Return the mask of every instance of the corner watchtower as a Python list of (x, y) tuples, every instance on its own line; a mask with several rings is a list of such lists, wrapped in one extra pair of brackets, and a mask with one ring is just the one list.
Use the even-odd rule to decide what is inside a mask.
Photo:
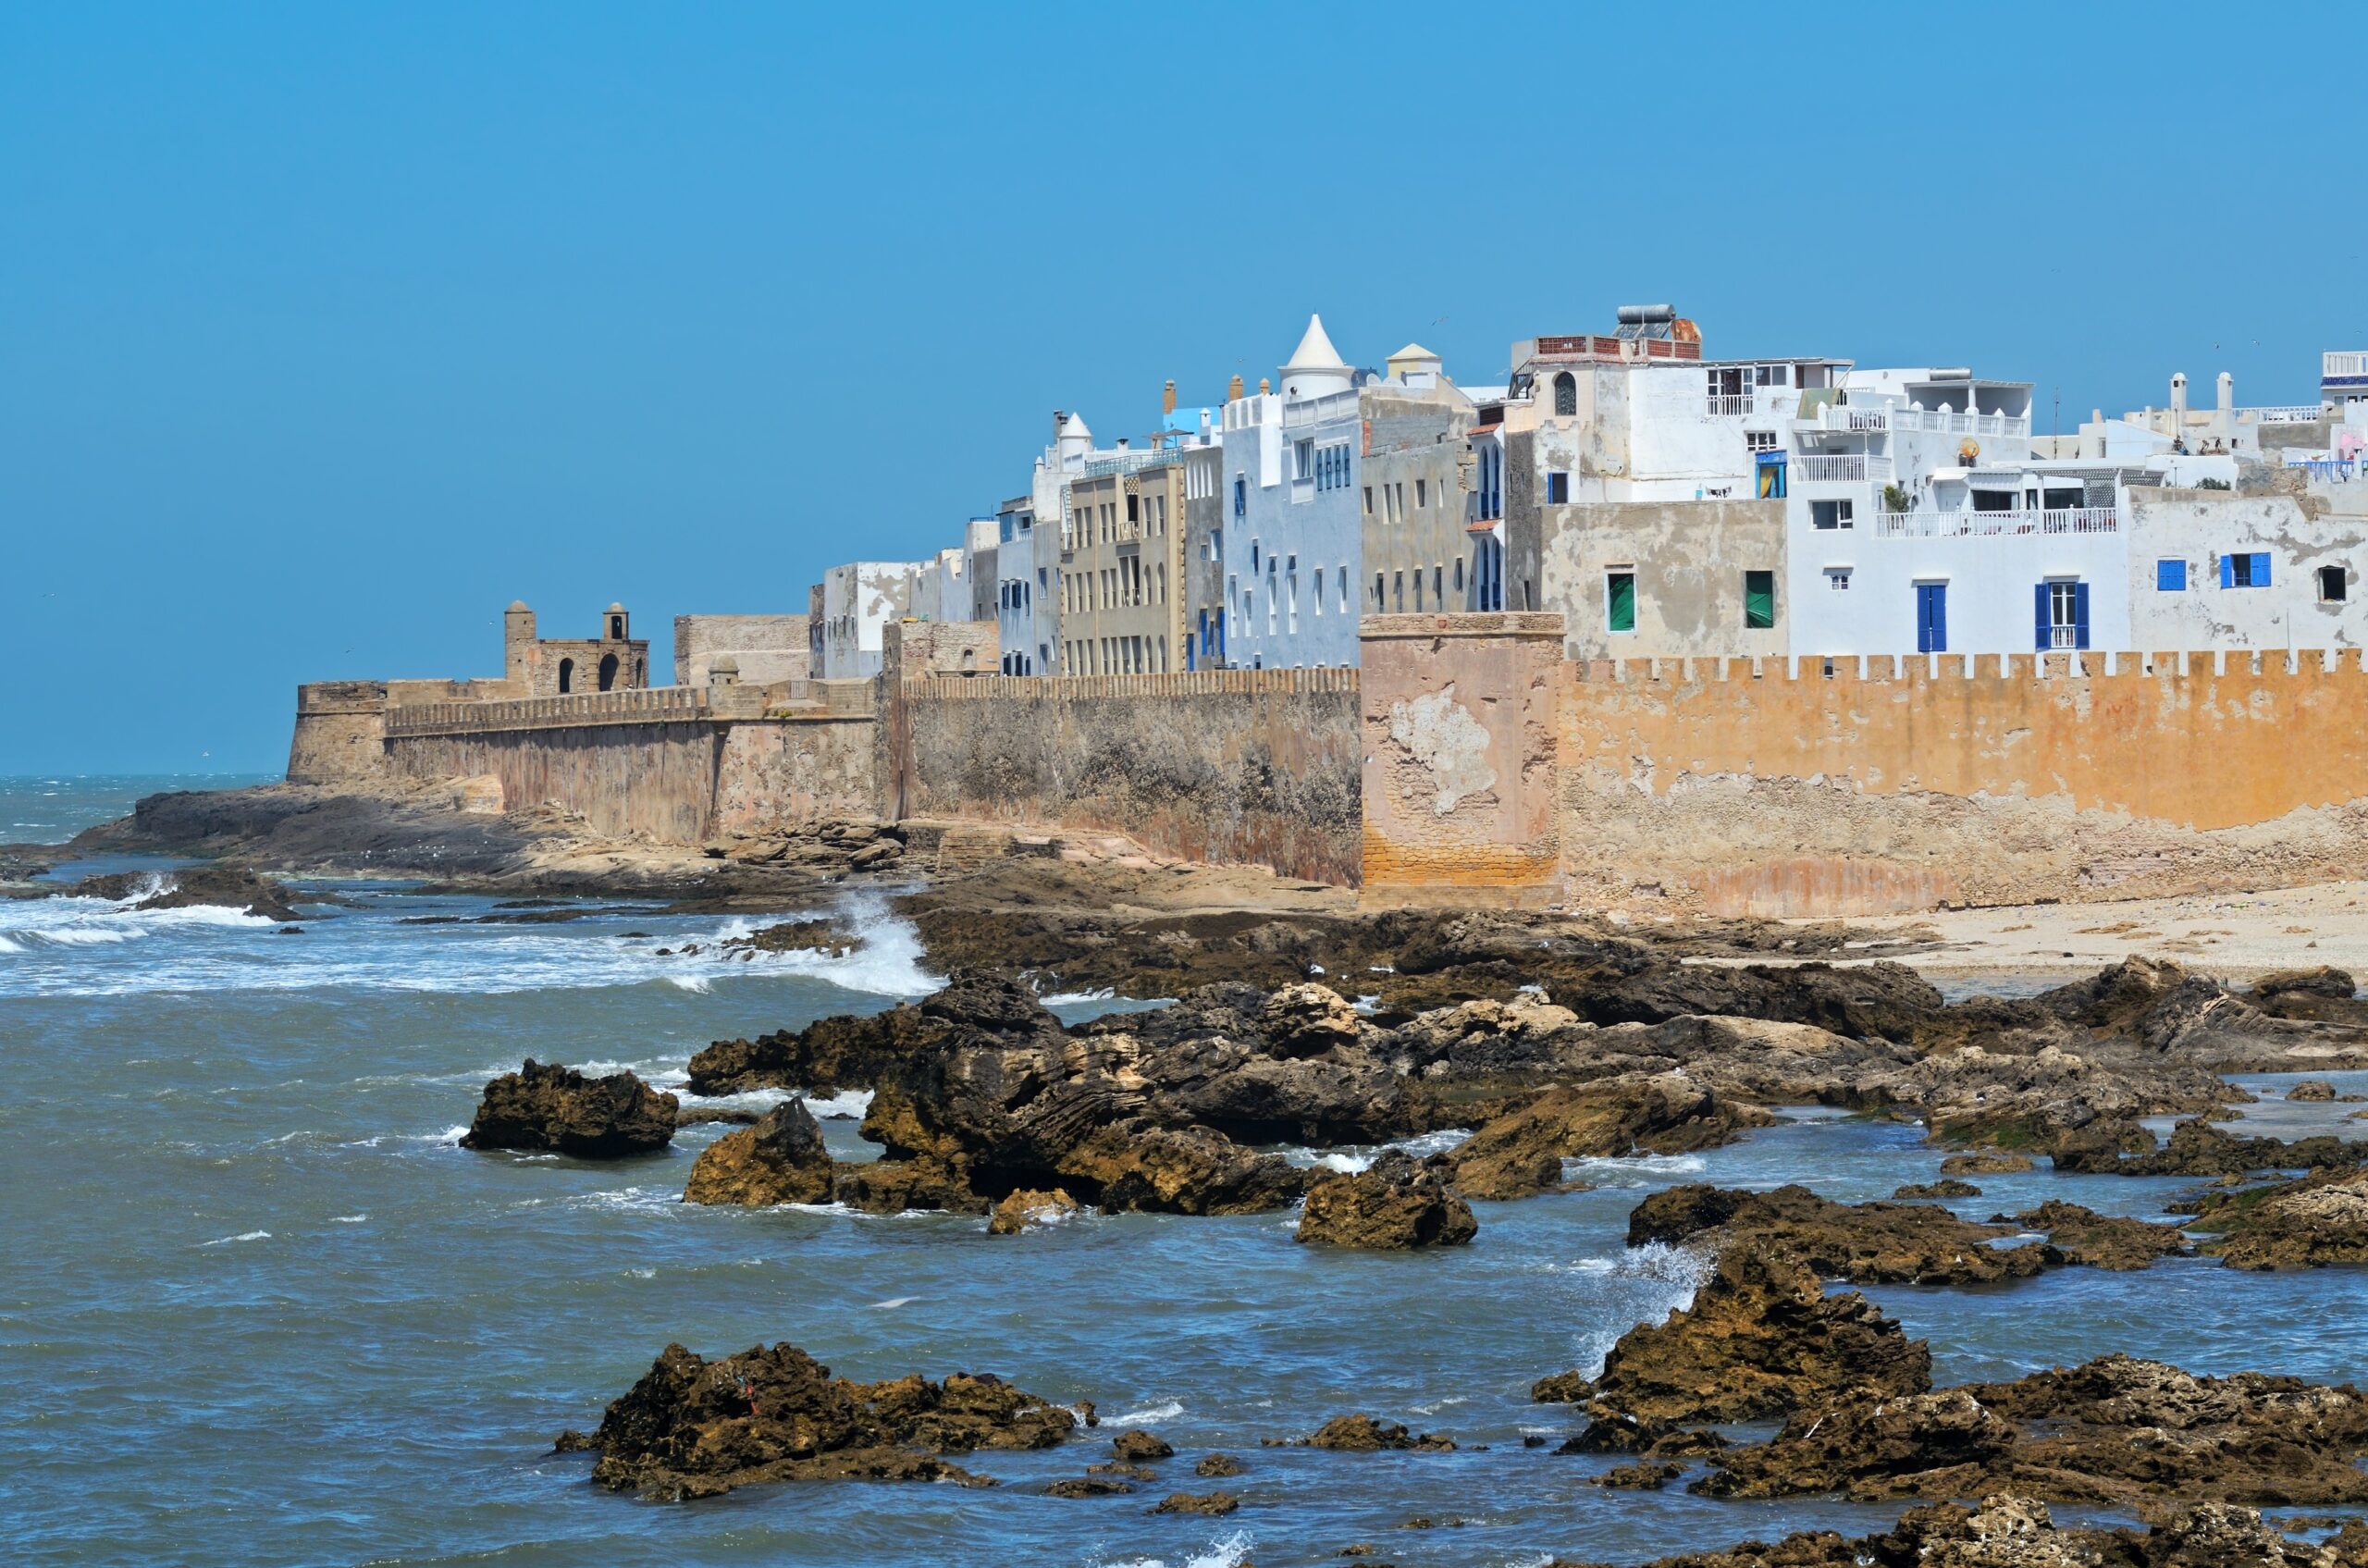
[(523, 600), (513, 600), (507, 608), (504, 618), (504, 655), (505, 679), (524, 685), (528, 679), (536, 644), (536, 622), (535, 614)]

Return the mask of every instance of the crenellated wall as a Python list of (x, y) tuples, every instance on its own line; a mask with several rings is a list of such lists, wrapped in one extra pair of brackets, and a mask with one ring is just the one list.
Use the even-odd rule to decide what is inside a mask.
[[(1550, 902), (1643, 913), (1827, 917), (2045, 899), (2087, 900), (2292, 884), (2357, 874), (2368, 849), (2368, 677), (2356, 652), (2250, 655), (1912, 656), (1906, 658), (1543, 661), (1534, 617), (1433, 617), (1428, 636), (1406, 616), (1367, 622), (1365, 870), (1372, 895), (1448, 902)], [(1541, 687), (1550, 695), (1550, 741), (1540, 748), (1536, 713)]]
[(2349, 650), (2341, 655), (2176, 655), (1923, 656), (1823, 661), (1704, 661), (1573, 667), (1560, 722), (1564, 894), (1578, 902), (1619, 907), (1673, 906), (1720, 914), (1848, 914), (1974, 904), (2127, 897), (2296, 883), (2355, 874), (2368, 846), (2368, 676)]
[(936, 675), (905, 679), (885, 735), (894, 791), (905, 816), (1105, 830), (1128, 834), (1154, 850), (1202, 861), (1268, 865), (1287, 875), (1353, 886), (1360, 868), (1356, 671), (1326, 668), (1068, 678)]
[(286, 777), (293, 784), (326, 784), (382, 781), (388, 776), (385, 744), (388, 687), (387, 682), (346, 681), (300, 685)]

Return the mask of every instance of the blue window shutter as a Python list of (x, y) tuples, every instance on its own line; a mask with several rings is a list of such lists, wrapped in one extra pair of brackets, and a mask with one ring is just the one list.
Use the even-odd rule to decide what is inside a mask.
[(2052, 640), (2051, 630), (2049, 585), (2043, 581), (2035, 586), (2034, 593), (2035, 637), (2035, 648), (2042, 651), (2049, 648)]
[(2084, 650), (2090, 648), (2090, 585), (2084, 582), (2074, 584), (2076, 634), (2074, 646)]
[(2220, 559), (2220, 582), (2223, 588), (2234, 587), (2234, 555), (2225, 554)]
[(2271, 558), (2267, 552), (2258, 552), (2253, 555), (2251, 576), (2253, 586), (2268, 586), (2271, 582)]
[(2177, 560), (2163, 560), (2158, 562), (2158, 590), (2168, 592), (2183, 591), (2186, 586), (2186, 562)]

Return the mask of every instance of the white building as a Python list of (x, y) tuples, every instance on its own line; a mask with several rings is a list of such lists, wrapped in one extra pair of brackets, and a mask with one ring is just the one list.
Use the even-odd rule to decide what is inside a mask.
[(881, 673), (884, 626), (911, 613), (918, 587), (937, 567), (931, 562), (857, 562), (829, 568), (813, 592), (809, 630), (809, 660), (814, 677), (827, 679), (865, 678)]

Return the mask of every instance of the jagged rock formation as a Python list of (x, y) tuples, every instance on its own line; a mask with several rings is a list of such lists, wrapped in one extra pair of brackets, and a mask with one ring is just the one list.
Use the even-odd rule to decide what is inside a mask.
[(673, 1094), (658, 1093), (628, 1070), (591, 1080), (572, 1068), (525, 1059), (521, 1070), (489, 1080), (461, 1146), (472, 1149), (549, 1150), (581, 1158), (612, 1158), (654, 1152), (668, 1146), (674, 1133), (679, 1103)]
[(754, 1126), (725, 1135), (699, 1154), (684, 1191), (685, 1202), (716, 1204), (763, 1205), (828, 1202), (833, 1188), (833, 1164), (817, 1123), (801, 1100), (792, 1099), (773, 1109)]
[(1819, 1278), (1842, 1278), (1855, 1283), (1967, 1284), (2031, 1277), (2048, 1262), (2039, 1242), (2002, 1250), (1989, 1243), (2012, 1233), (2010, 1227), (1969, 1223), (1934, 1205), (1893, 1203), (1839, 1204), (1794, 1184), (1763, 1192), (1693, 1185), (1665, 1190), (1644, 1200), (1630, 1213), (1628, 1245), (1691, 1242), (1708, 1237), (1757, 1241), (1792, 1254)]
[(1641, 1152), (1673, 1154), (1730, 1143), (1746, 1129), (1770, 1124), (1775, 1118), (1760, 1107), (1725, 1098), (1681, 1072), (1606, 1079), (1574, 1088), (1548, 1090), (1527, 1104), (1484, 1125), (1450, 1154), (1457, 1189), (1472, 1199), (1508, 1199), (1560, 1188), (1565, 1158), (1627, 1155)]
[(1065, 1441), (1076, 1422), (1071, 1410), (1029, 1395), (991, 1376), (951, 1375), (939, 1384), (916, 1376), (868, 1385), (837, 1378), (800, 1349), (782, 1343), (709, 1362), (677, 1345), (669, 1345), (633, 1389), (610, 1405), (594, 1434), (566, 1434), (559, 1446), (598, 1452), (593, 1481), (612, 1490), (634, 1490), (670, 1500), (709, 1496), (754, 1482), (789, 1479), (976, 1480), (944, 1458), (985, 1449), (1044, 1449)]
[(1449, 1187), (1449, 1168), (1442, 1155), (1418, 1162), (1401, 1151), (1390, 1150), (1378, 1156), (1367, 1169), (1353, 1174), (1319, 1172), (1308, 1188), (1305, 1208), (1295, 1236), (1298, 1241), (1347, 1247), (1399, 1250), (1469, 1243), (1479, 1228), (1469, 1204)]

